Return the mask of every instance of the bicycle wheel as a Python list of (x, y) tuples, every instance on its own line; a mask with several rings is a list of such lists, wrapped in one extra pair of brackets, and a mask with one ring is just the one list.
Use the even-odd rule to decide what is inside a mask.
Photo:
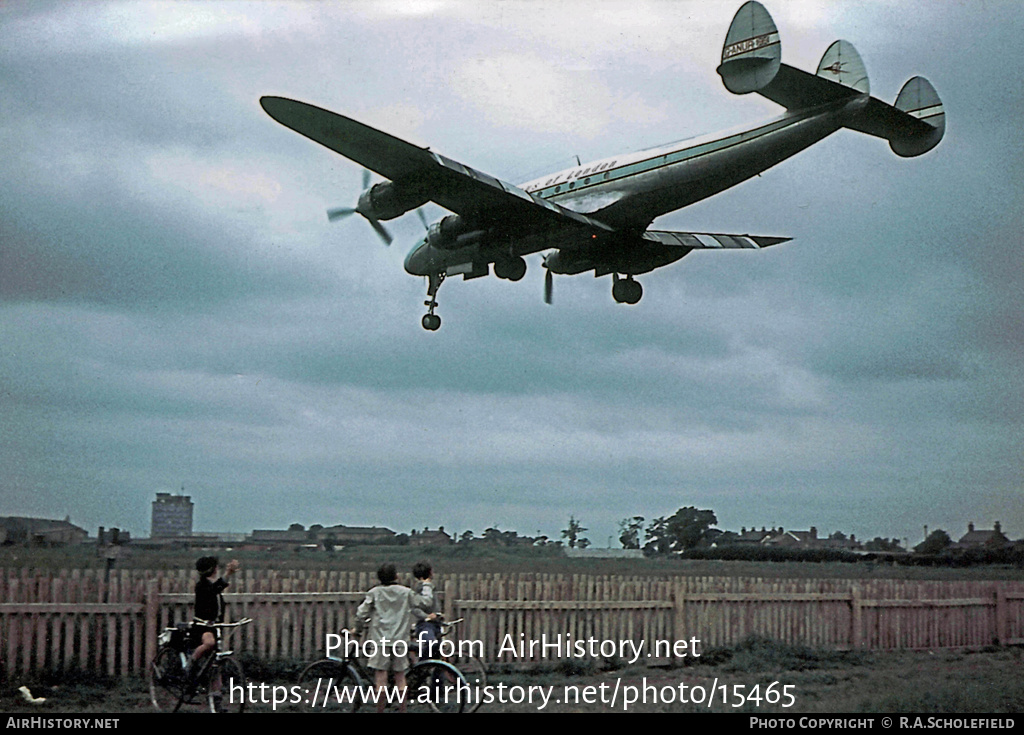
[(211, 678), (214, 668), (214, 654), (207, 654), (198, 662), (192, 662), (192, 671), (184, 671), (181, 676), (180, 695), (178, 705), (171, 711), (177, 711), (185, 706), (197, 706), (205, 709), (208, 705), (208, 696)]
[(185, 679), (179, 652), (166, 646), (159, 649), (156, 657), (150, 665), (149, 674), (150, 700), (153, 706), (159, 711), (172, 712), (179, 708)]
[(298, 683), (303, 689), (306, 703), (315, 711), (332, 712), (356, 712), (362, 703), (361, 690), (363, 683), (360, 677), (353, 668), (343, 662), (330, 659), (325, 659), (313, 663), (306, 667), (299, 676)]
[[(228, 656), (218, 658), (216, 662), (211, 668), (207, 699), (208, 705), (211, 712), (234, 713), (240, 713), (244, 712), (246, 702), (245, 677), (241, 665), (234, 659)], [(218, 690), (215, 683), (218, 675), (220, 679), (220, 685)]]
[(482, 705), (482, 694), (485, 690), (487, 679), (486, 669), (481, 659), (472, 656), (457, 659), (456, 666), (462, 674), (469, 686), (464, 712), (469, 713), (476, 712)]
[(406, 693), (409, 711), (426, 711), (450, 713), (462, 713), (464, 708), (467, 692), (469, 688), (464, 676), (452, 665), (442, 661), (428, 660), (417, 664), (410, 669), (407, 675), (408, 689)]

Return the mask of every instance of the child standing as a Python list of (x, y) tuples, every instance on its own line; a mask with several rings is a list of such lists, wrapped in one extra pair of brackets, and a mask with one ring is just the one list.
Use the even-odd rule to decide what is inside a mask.
[[(413, 608), (412, 613), (415, 620), (415, 626), (413, 630), (413, 640), (417, 647), (417, 654), (419, 659), (436, 658), (437, 643), (440, 639), (441, 626), (438, 620), (439, 606), (436, 596), (431, 605), (424, 608)], [(424, 585), (433, 581), (433, 574), (431, 565), (425, 562), (418, 562), (413, 567), (412, 573), (415, 580), (413, 591), (421, 594)]]
[(368, 641), (375, 644), (373, 654), (369, 657), (368, 666), (375, 670), (375, 685), (379, 694), (377, 712), (384, 712), (386, 701), (383, 689), (387, 685), (388, 673), (394, 672), (395, 686), (403, 693), (399, 710), (405, 713), (407, 704), (405, 699), (406, 673), (409, 667), (408, 652), (408, 637), (413, 624), (413, 608), (430, 608), (433, 603), (433, 586), (429, 580), (424, 582), (420, 593), (397, 583), (397, 572), (394, 564), (382, 564), (377, 573), (380, 584), (369, 591), (357, 610), (358, 627), (357, 632), (361, 633), (368, 620)]

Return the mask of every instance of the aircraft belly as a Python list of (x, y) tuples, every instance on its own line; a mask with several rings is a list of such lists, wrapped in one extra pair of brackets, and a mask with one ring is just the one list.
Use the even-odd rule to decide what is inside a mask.
[(587, 244), (588, 240), (580, 238), (576, 231), (567, 231), (556, 229), (520, 233), (516, 235), (496, 233), (493, 239), (456, 249), (444, 249), (433, 247), (426, 247), (407, 262), (407, 271), (415, 275), (426, 275), (443, 271), (449, 275), (466, 274), (467, 278), (481, 274), (487, 265), (497, 260), (525, 256), (549, 249), (579, 249)]
[[(691, 251), (685, 248), (681, 248), (641, 247), (622, 254), (620, 258), (609, 263), (611, 267), (604, 273), (613, 272), (630, 275), (640, 275), (680, 260)], [(595, 275), (603, 275), (600, 269), (596, 269)]]
[(599, 276), (615, 273), (626, 275), (640, 275), (677, 261), (692, 251), (689, 247), (668, 247), (660, 245), (631, 236), (623, 236), (615, 239), (591, 246), (585, 246), (575, 250), (564, 249), (548, 259), (547, 266), (552, 272), (569, 275), (574, 275), (592, 270)]

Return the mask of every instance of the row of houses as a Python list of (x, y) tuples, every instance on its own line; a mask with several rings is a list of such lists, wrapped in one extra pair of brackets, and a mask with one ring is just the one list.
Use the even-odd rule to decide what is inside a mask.
[(358, 527), (339, 525), (324, 527), (317, 524), (305, 530), (300, 524), (294, 524), (287, 530), (258, 529), (245, 539), (244, 545), (259, 548), (300, 547), (321, 548), (326, 550), (346, 546), (371, 545), (401, 545), (420, 546), (447, 545), (455, 542), (442, 526), (435, 530), (425, 528), (421, 531), (413, 530), (408, 534), (398, 533), (385, 527)]
[(781, 527), (768, 529), (763, 527), (759, 530), (742, 528), (739, 533), (731, 531), (721, 531), (717, 529), (710, 529), (706, 535), (704, 545), (714, 547), (733, 545), (742, 545), (781, 548), (810, 549), (832, 549), (861, 550), (863, 546), (854, 535), (847, 536), (838, 531), (825, 538), (819, 538), (817, 528), (813, 526), (807, 531), (787, 530)]
[[(813, 526), (809, 530), (801, 531), (762, 527), (760, 530), (743, 528), (738, 532), (709, 529), (701, 546), (710, 547), (735, 546), (756, 546), (793, 549), (827, 549), (857, 551), (907, 551), (895, 540), (877, 538), (869, 541), (860, 541), (852, 533), (848, 536), (838, 531), (824, 538), (819, 538), (817, 528)], [(947, 550), (958, 551), (983, 548), (996, 550), (1011, 547), (1013, 543), (1002, 531), (998, 520), (990, 530), (976, 529), (973, 522), (968, 523), (968, 532), (947, 546)]]
[(964, 550), (978, 548), (996, 549), (1009, 547), (1014, 544), (1002, 532), (1000, 522), (996, 521), (992, 530), (976, 530), (973, 522), (968, 524), (968, 533), (952, 544), (950, 548)]
[(60, 520), (13, 516), (11, 517), (0, 517), (0, 545), (36, 546), (41, 547), (76, 545), (85, 542), (88, 538), (88, 532), (70, 522), (70, 517)]
[[(396, 532), (386, 527), (330, 526), (314, 525), (307, 529), (296, 523), (285, 530), (257, 529), (250, 533), (195, 533), (170, 537), (132, 540), (126, 532), (100, 528), (96, 539), (90, 539), (86, 530), (71, 523), (70, 518), (59, 520), (24, 517), (0, 517), (0, 545), (36, 546), (40, 547), (69, 546), (98, 541), (100, 546), (117, 546), (127, 544), (155, 547), (166, 546), (230, 546), (241, 549), (265, 550), (280, 549), (317, 549), (329, 551), (346, 546), (381, 545), (437, 546), (454, 544), (455, 540), (444, 528), (413, 530), (408, 534)], [(704, 547), (745, 546), (792, 549), (827, 549), (855, 551), (907, 551), (893, 539), (858, 540), (855, 536), (838, 532), (819, 538), (817, 527), (805, 531), (780, 528), (743, 529), (739, 532), (709, 529), (700, 545)], [(945, 547), (949, 552), (979, 549), (1000, 550), (1015, 545), (1003, 532), (999, 521), (990, 529), (978, 529), (971, 521), (965, 534)], [(488, 540), (486, 536), (472, 541), (482, 543)], [(534, 543), (535, 539), (520, 537), (524, 541)]]
[(106, 529), (100, 526), (96, 537), (90, 537), (88, 531), (72, 523), (69, 517), (62, 520), (13, 516), (0, 518), (0, 545), (47, 547), (73, 546), (85, 543), (96, 543), (101, 546), (118, 546), (129, 545), (155, 547), (207, 546), (230, 545), (236, 548), (266, 549), (283, 548), (316, 548), (327, 549), (357, 545), (404, 545), (421, 546), (453, 544), (454, 540), (443, 528), (414, 530), (405, 535), (384, 527), (359, 527), (340, 525), (326, 527), (315, 525), (307, 529), (295, 524), (286, 530), (257, 529), (250, 534), (229, 532), (197, 533), (141, 539), (132, 539), (129, 533), (115, 528)]

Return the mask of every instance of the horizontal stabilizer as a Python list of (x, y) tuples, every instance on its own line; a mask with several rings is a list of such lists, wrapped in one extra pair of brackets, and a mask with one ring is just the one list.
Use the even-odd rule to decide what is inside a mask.
[(920, 155), (934, 148), (943, 138), (945, 127), (945, 117), (943, 105), (933, 86), (924, 77), (913, 77), (904, 85), (893, 107), (875, 98), (871, 98), (866, 106), (845, 127), (888, 140), (894, 153), (902, 157), (912, 157)]
[(691, 249), (759, 249), (789, 241), (792, 238), (725, 234), (703, 233), (690, 233), (671, 231), (656, 231), (650, 230), (643, 233), (643, 239), (652, 242), (668, 246), (683, 247)]
[(727, 33), (722, 54), (722, 63), (717, 69), (727, 89), (736, 94), (744, 94), (761, 89), (772, 81), (779, 69), (781, 56), (781, 50), (778, 32), (774, 22), (765, 8), (759, 3), (752, 0), (743, 5), (737, 12)]
[(825, 52), (814, 75), (796, 68), (783, 64), (770, 84), (757, 90), (759, 94), (791, 110), (803, 109), (855, 98), (869, 93), (869, 82), (865, 67), (858, 53), (850, 43), (840, 40), (833, 43)]

